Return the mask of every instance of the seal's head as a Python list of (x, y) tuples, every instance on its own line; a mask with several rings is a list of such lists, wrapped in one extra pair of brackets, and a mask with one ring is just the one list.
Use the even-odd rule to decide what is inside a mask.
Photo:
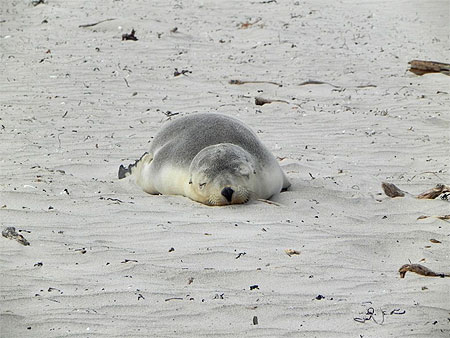
[(224, 143), (206, 147), (199, 152), (192, 161), (190, 167), (189, 196), (193, 199), (205, 204), (215, 206), (222, 205), (246, 203), (251, 197), (253, 192), (252, 186), (256, 185), (256, 169), (255, 162), (250, 154), (242, 148), (236, 145), (228, 143)]

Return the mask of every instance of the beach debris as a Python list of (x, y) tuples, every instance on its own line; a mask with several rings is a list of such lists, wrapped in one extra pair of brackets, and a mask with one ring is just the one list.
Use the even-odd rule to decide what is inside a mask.
[(420, 60), (413, 60), (407, 63), (411, 66), (410, 67), (409, 71), (414, 73), (415, 74), (420, 76), (429, 73), (441, 73), (450, 76), (450, 64), (432, 61)]
[(80, 28), (92, 27), (104, 22), (115, 20), (117, 19), (114, 18), (109, 18), (107, 19), (101, 20), (97, 22), (88, 24), (84, 24), (77, 26)]
[(129, 259), (126, 259), (120, 263), (124, 263), (133, 262), (137, 263), (138, 261), (137, 260)]
[(272, 99), (267, 99), (260, 97), (255, 97), (255, 105), (261, 106), (266, 104), (277, 103), (277, 102), (281, 103), (285, 103), (289, 104), (290, 103), (284, 100)]
[(135, 35), (136, 31), (133, 29), (132, 28), (131, 33), (126, 33), (122, 34), (122, 41), (127, 40), (137, 41), (138, 39)]
[(167, 301), (176, 300), (183, 300), (183, 298), (181, 297), (173, 297), (165, 299), (166, 303)]
[(176, 33), (178, 31), (178, 27), (175, 27), (171, 29), (170, 32), (172, 33)]
[(254, 81), (248, 80), (250, 81), (245, 81), (234, 79), (232, 79), (228, 81), (229, 84), (234, 85), (254, 84), (271, 84), (275, 85), (279, 87), (282, 87), (282, 84), (276, 82), (270, 81)]
[(239, 252), (237, 256), (236, 255), (235, 259), (238, 259), (242, 256), (246, 255), (246, 252)]
[(76, 249), (73, 251), (78, 252), (82, 253), (80, 254), (85, 254), (87, 252), (86, 248), (79, 248), (81, 249)]
[(391, 183), (387, 183), (383, 182), (382, 184), (382, 188), (385, 194), (390, 197), (392, 198), (399, 197), (403, 197), (405, 196), (405, 192), (404, 192), (398, 188), (398, 187)]
[(450, 277), (450, 274), (440, 273), (436, 273), (428, 268), (422, 265), (418, 264), (406, 264), (404, 265), (399, 268), (400, 278), (404, 278), (406, 274), (406, 272), (413, 272), (423, 276), (432, 277), (440, 277), (442, 278), (446, 277)]
[(194, 280), (193, 276), (192, 278), (191, 276), (188, 280), (188, 285), (192, 284)]
[(243, 23), (241, 23), (237, 26), (239, 26), (239, 29), (246, 29), (251, 27), (256, 24), (262, 20), (261, 18), (257, 18), (254, 22), (251, 22), (247, 21)]
[[(435, 199), (442, 195), (450, 192), (450, 186), (442, 184), (438, 184), (433, 188), (428, 190), (416, 196), (416, 198), (421, 199)], [(404, 197), (409, 192), (403, 191), (393, 184), (384, 182), (382, 184), (382, 188), (385, 194), (390, 197), (394, 198), (395, 197)]]
[(258, 289), (259, 291), (259, 286), (255, 284), (256, 285), (250, 285), (249, 289), (252, 290)]
[(184, 70), (178, 71), (177, 67), (176, 69), (175, 67), (174, 76), (175, 77), (182, 75), (186, 75), (187, 76), (186, 74), (192, 73), (193, 72), (188, 70)]
[(39, 267), (43, 266), (43, 262), (38, 262), (34, 264), (34, 267)]
[(290, 257), (294, 255), (300, 255), (300, 251), (299, 251), (292, 249), (287, 249), (286, 248), (285, 253)]
[(253, 320), (252, 318), (253, 325), (258, 325), (258, 317), (257, 316), (253, 316)]
[(256, 200), (267, 204), (278, 206), (281, 206), (281, 204), (268, 200), (264, 199), (258, 199)]
[(17, 241), (21, 244), (25, 246), (29, 246), (30, 244), (21, 234), (17, 233), (15, 227), (6, 227), (2, 232), (2, 236), (9, 239), (13, 239)]
[(450, 186), (447, 186), (443, 184), (437, 184), (436, 187), (433, 188), (422, 193), (417, 196), (418, 199), (434, 199), (441, 195), (442, 194), (450, 192)]
[(41, 4), (45, 4), (45, 0), (32, 0), (31, 3), (33, 6), (37, 6)]
[(342, 88), (339, 86), (337, 86), (330, 83), (321, 81), (313, 80), (307, 80), (309, 81), (305, 81), (299, 84), (298, 85), (298, 86), (311, 85), (315, 85), (326, 84), (331, 86), (335, 88)]
[(364, 317), (357, 317), (353, 318), (356, 322), (363, 323), (364, 323), (371, 320), (375, 323), (379, 325), (383, 324), (384, 322), (385, 316), (390, 315), (402, 315), (406, 313), (406, 311), (404, 310), (398, 309), (394, 309), (389, 312), (389, 313), (381, 309), (380, 308), (381, 316), (381, 320), (379, 321), (376, 320), (375, 317), (377, 314), (374, 308), (370, 307), (366, 309), (366, 312)]
[(436, 218), (442, 220), (450, 220), (450, 215), (434, 216), (432, 216), (422, 215), (418, 217), (417, 220), (420, 220), (428, 218)]

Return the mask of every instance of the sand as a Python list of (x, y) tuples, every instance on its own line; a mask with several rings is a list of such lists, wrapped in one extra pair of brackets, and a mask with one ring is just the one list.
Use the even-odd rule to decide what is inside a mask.
[[(450, 77), (442, 74), (415, 75), (407, 71), (409, 60), (419, 59), (449, 62), (449, 1), (148, 1), (73, 1), (49, 0), (34, 7), (30, 1), (12, 0), (0, 4), (1, 93), (0, 100), (0, 228), (14, 226), (32, 244), (28, 246), (0, 237), (0, 337), (448, 337), (450, 333), (450, 278), (429, 278), (410, 273), (402, 280), (397, 270), (405, 263), (420, 263), (437, 272), (450, 272), (450, 223), (434, 218), (417, 220), (418, 216), (450, 214), (450, 204), (443, 200), (418, 200), (410, 197), (391, 199), (382, 194), (381, 181), (391, 182), (412, 193), (419, 193), (439, 183), (450, 184)], [(278, 158), (292, 183), (292, 189), (273, 198), (280, 206), (259, 202), (227, 207), (207, 207), (180, 196), (150, 196), (128, 181), (117, 181), (117, 168), (140, 157), (162, 124), (169, 118), (206, 111), (228, 114), (247, 123)], [(287, 101), (257, 106), (253, 100), (257, 97)], [(121, 35), (135, 29), (138, 41), (121, 41)], [(268, 83), (228, 84), (230, 80), (271, 81), (282, 85)], [(285, 249), (299, 250), (300, 255), (287, 256)], [(90, 27), (78, 26), (114, 18)], [(301, 85), (307, 80), (327, 83)]]

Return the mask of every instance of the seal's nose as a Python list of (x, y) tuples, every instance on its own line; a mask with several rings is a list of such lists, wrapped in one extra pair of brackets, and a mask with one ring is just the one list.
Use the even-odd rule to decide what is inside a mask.
[(225, 187), (221, 192), (221, 193), (227, 200), (227, 201), (231, 203), (232, 199), (232, 194), (233, 196), (234, 191), (233, 189), (229, 187)]

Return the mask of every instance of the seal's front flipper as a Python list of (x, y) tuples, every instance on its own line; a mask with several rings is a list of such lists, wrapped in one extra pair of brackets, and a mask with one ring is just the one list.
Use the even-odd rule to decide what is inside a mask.
[(283, 172), (283, 185), (281, 191), (282, 192), (286, 191), (290, 188), (291, 184), (288, 179), (286, 175), (283, 170), (282, 174)]
[(135, 170), (138, 166), (141, 166), (141, 163), (147, 162), (151, 162), (153, 158), (150, 154), (146, 152), (142, 155), (140, 159), (136, 160), (135, 163), (131, 164), (127, 167), (120, 165), (118, 173), (118, 179), (122, 179), (129, 176), (133, 174)]

